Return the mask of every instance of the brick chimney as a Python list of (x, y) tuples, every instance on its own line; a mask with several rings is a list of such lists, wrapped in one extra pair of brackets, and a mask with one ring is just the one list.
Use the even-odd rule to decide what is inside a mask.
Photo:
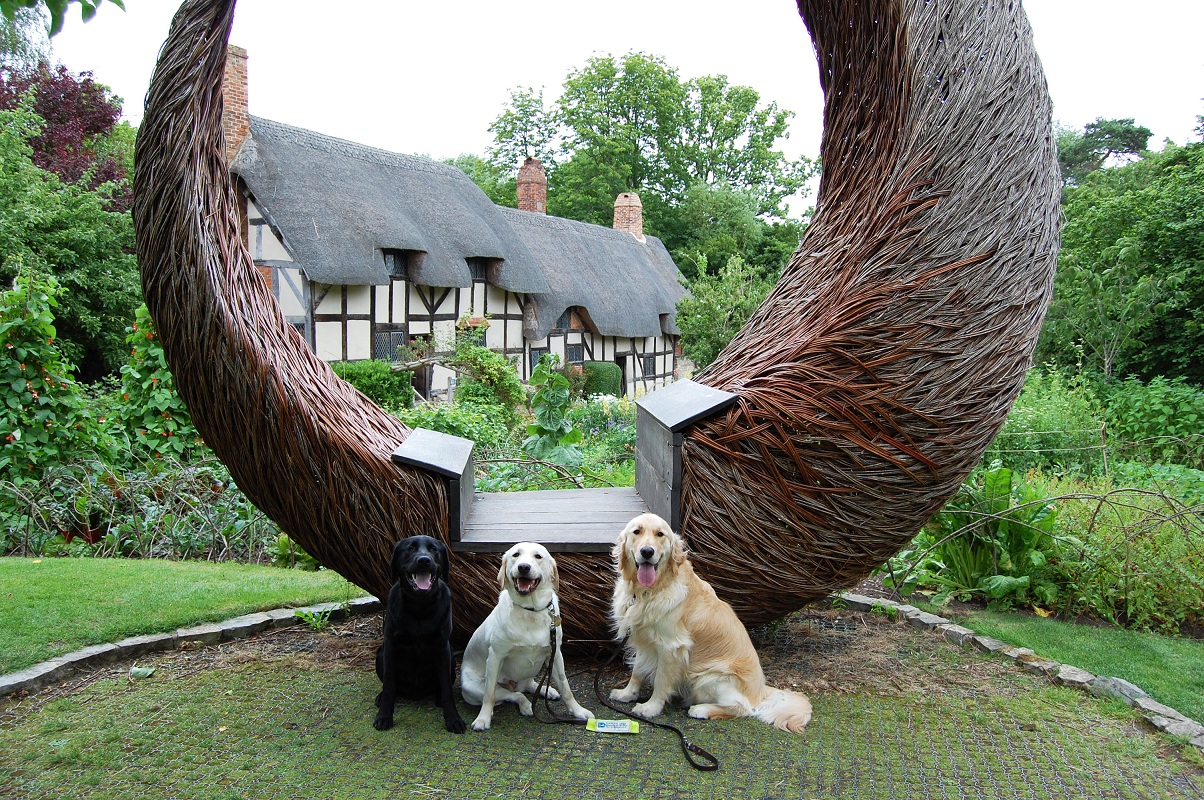
[(227, 58), (222, 84), (223, 102), (222, 126), (228, 160), (232, 160), (249, 132), (249, 119), (247, 65), (247, 51), (243, 48), (228, 44)]
[(517, 206), (520, 210), (546, 214), (547, 180), (545, 172), (540, 161), (532, 157), (527, 157), (519, 170), (516, 181), (517, 187)]
[(618, 195), (614, 204), (613, 229), (629, 232), (639, 241), (643, 242), (645, 238), (643, 232), (642, 204), (637, 193), (633, 192), (625, 192)]

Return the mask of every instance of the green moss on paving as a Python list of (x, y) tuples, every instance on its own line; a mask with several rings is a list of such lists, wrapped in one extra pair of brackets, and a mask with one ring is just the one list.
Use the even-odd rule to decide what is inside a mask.
[[(527, 798), (935, 798), (1199, 798), (1200, 772), (1176, 758), (1164, 739), (1147, 732), (1129, 709), (1017, 674), (1005, 691), (870, 696), (832, 692), (812, 694), (816, 717), (804, 735), (789, 735), (752, 720), (701, 723), (674, 708), (668, 718), (722, 761), (718, 773), (698, 773), (684, 763), (674, 737), (653, 729), (635, 736), (592, 734), (578, 727), (539, 724), (506, 705), (499, 709), (489, 733), (455, 736), (443, 730), (439, 710), (430, 705), (400, 704), (395, 729), (382, 733), (372, 729), (372, 700), (379, 685), (370, 670), (287, 659), (200, 666), (167, 661), (149, 680), (105, 679), (44, 705), (35, 698), (0, 705), (0, 795), (31, 798), (116, 798), (169, 796), (183, 798), (380, 798), (384, 797)], [(590, 674), (573, 678), (578, 698), (597, 711)], [(461, 706), (467, 720), (475, 711)]]

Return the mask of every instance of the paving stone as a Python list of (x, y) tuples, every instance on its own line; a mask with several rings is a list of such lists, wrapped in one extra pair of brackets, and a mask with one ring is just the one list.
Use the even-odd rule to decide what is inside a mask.
[(1166, 733), (1175, 736), (1191, 738), (1200, 736), (1204, 736), (1204, 726), (1191, 720), (1186, 719), (1182, 720), (1174, 720), (1162, 728)]
[(844, 593), (837, 596), (837, 599), (842, 602), (844, 607), (850, 610), (862, 612), (866, 612), (870, 611), (875, 603), (880, 601), (870, 597), (854, 594)]
[(1022, 654), (1015, 659), (1017, 664), (1024, 670), (1028, 672), (1050, 676), (1056, 673), (1061, 664), (1054, 660), (1039, 656), (1035, 654)]
[(965, 645), (976, 636), (975, 631), (956, 624), (944, 624), (937, 626), (937, 629), (947, 641), (960, 645)]
[(296, 610), (291, 608), (282, 608), (264, 612), (269, 618), (269, 622), (268, 629), (274, 629), (288, 627), (298, 624), (302, 621), (296, 614)]
[(115, 645), (110, 643), (93, 645), (55, 659), (69, 664), (76, 668), (109, 663), (122, 657), (122, 651)]
[(1000, 640), (989, 637), (979, 635), (975, 635), (971, 640), (978, 649), (984, 652), (992, 654), (999, 653), (1012, 646), (1007, 643)]
[(1096, 676), (1089, 672), (1080, 668), (1065, 664), (1062, 664), (1053, 677), (1053, 681), (1058, 684), (1082, 689), (1086, 689)]
[(1140, 710), (1149, 714), (1158, 715), (1173, 720), (1186, 720), (1187, 718), (1174, 709), (1160, 703), (1147, 696), (1140, 696), (1133, 699), (1131, 705)]
[(923, 613), (919, 608), (908, 604), (897, 604), (895, 607), (899, 615), (904, 618), (910, 617), (911, 615)]
[(1033, 649), (1008, 645), (1001, 650), (997, 652), (1001, 655), (1015, 661), (1025, 656), (1030, 656), (1035, 655)]
[(177, 630), (176, 635), (179, 643), (193, 642), (199, 644), (216, 644), (222, 639), (222, 627), (215, 623), (207, 623)]
[(917, 610), (915, 614), (910, 614), (906, 616), (907, 622), (913, 626), (928, 629), (933, 629), (940, 625), (952, 624), (950, 620), (933, 614)]
[(238, 617), (219, 623), (222, 633), (222, 639), (226, 640), (246, 638), (267, 628), (272, 620), (266, 613), (259, 612)]
[(1190, 744), (1204, 751), (1204, 735), (1200, 735), (1190, 740)]
[(174, 632), (163, 634), (153, 634), (126, 638), (113, 644), (120, 650), (119, 658), (132, 658), (146, 653), (172, 649), (176, 648), (176, 636)]
[(1149, 696), (1146, 692), (1132, 683), (1116, 677), (1097, 677), (1089, 684), (1089, 690), (1093, 695), (1101, 697), (1111, 697), (1122, 700), (1132, 706), (1135, 698)]
[(375, 613), (383, 609), (383, 604), (380, 599), (373, 596), (366, 596), (350, 601), (349, 606), (350, 613), (354, 615)]
[(57, 659), (39, 663), (20, 671), (0, 676), (0, 697), (19, 691), (35, 691), (60, 681), (74, 671), (74, 667), (70, 664)]

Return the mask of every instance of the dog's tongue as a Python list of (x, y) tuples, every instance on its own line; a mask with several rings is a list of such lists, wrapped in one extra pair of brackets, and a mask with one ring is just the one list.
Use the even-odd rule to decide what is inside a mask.
[(414, 584), (419, 590), (426, 591), (430, 589), (432, 584), (432, 575), (428, 573), (417, 573), (413, 575)]
[(535, 586), (535, 580), (528, 578), (520, 578), (516, 580), (516, 587), (521, 592), (529, 592)]
[(644, 587), (651, 587), (654, 583), (656, 579), (656, 570), (653, 564), (645, 563), (638, 566), (637, 579), (640, 585)]

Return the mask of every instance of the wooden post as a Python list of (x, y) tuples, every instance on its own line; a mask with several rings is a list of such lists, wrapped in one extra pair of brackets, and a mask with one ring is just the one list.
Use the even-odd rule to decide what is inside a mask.
[(458, 542), (468, 516), (473, 506), (474, 480), (474, 465), (472, 454), (475, 443), (471, 440), (426, 429), (417, 428), (412, 430), (409, 437), (397, 447), (392, 456), (393, 462), (420, 468), (443, 477), (447, 484), (449, 542)]
[(643, 397), (637, 403), (636, 490), (650, 511), (668, 521), (674, 530), (679, 530), (681, 522), (681, 490), (682, 468), (681, 449), (684, 431), (694, 423), (718, 413), (737, 401), (737, 395), (683, 378)]

